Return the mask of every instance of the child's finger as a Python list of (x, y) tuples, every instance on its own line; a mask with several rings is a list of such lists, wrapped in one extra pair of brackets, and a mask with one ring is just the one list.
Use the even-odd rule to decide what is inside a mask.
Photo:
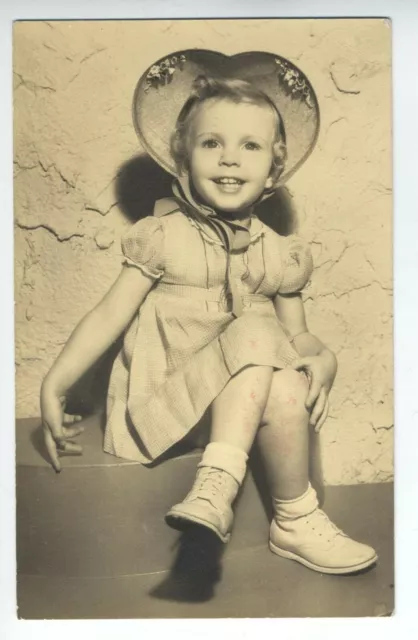
[(320, 392), (314, 406), (310, 419), (310, 423), (313, 427), (316, 425), (325, 408), (326, 400), (326, 396), (325, 392), (323, 388), (321, 388)]
[(83, 419), (81, 415), (76, 415), (64, 414), (64, 421), (66, 424), (70, 424), (72, 423), (81, 421)]
[(290, 367), (295, 370), (302, 370), (307, 368), (310, 366), (311, 362), (309, 357), (305, 357), (307, 358), (298, 358), (294, 360), (291, 362)]
[(48, 427), (44, 427), (43, 432), (44, 430), (44, 439), (47, 451), (52, 465), (54, 469), (57, 473), (61, 471), (61, 466), (58, 455), (57, 451), (56, 444)]
[(84, 427), (80, 425), (76, 426), (63, 426), (62, 431), (63, 433), (59, 440), (67, 440), (71, 438), (75, 437), (84, 432)]
[(315, 433), (319, 433), (322, 427), (325, 422), (328, 415), (329, 407), (329, 402), (327, 397), (324, 409), (315, 427)]
[(81, 445), (75, 443), (71, 441), (61, 441), (59, 444), (60, 453), (66, 455), (82, 455), (83, 450)]
[(316, 378), (311, 371), (309, 371), (310, 385), (307, 397), (305, 403), (306, 408), (310, 411), (314, 405), (316, 403), (322, 389), (320, 382)]

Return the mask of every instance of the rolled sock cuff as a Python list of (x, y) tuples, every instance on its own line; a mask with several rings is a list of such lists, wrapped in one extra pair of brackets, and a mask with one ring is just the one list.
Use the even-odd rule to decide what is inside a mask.
[(290, 500), (284, 500), (273, 498), (273, 505), (276, 520), (283, 520), (294, 519), (308, 515), (317, 509), (319, 505), (316, 492), (312, 487), (310, 483), (307, 490), (307, 491), (297, 498)]
[(245, 476), (248, 456), (244, 451), (227, 443), (217, 442), (212, 442), (206, 447), (198, 467), (210, 466), (227, 472), (241, 485)]

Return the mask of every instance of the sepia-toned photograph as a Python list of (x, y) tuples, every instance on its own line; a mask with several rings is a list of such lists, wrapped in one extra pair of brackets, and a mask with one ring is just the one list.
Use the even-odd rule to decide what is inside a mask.
[(18, 618), (28, 620), (386, 617), (394, 613), (392, 162), (392, 77), (391, 22), (383, 18), (19, 21), (13, 26), (16, 422), (16, 541)]

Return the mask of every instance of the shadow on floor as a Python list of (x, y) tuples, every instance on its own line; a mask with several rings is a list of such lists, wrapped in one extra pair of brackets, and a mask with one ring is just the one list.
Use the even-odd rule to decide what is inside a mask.
[(36, 451), (43, 460), (50, 463), (49, 457), (48, 457), (44, 441), (41, 419), (39, 419), (39, 425), (31, 432), (30, 437), (31, 444)]
[(157, 599), (181, 602), (205, 602), (213, 598), (215, 591), (215, 586), (221, 579), (222, 571), (221, 562), (224, 546), (214, 533), (204, 528), (196, 525), (183, 532), (178, 541), (177, 556), (168, 576), (161, 583), (151, 590), (149, 595)]

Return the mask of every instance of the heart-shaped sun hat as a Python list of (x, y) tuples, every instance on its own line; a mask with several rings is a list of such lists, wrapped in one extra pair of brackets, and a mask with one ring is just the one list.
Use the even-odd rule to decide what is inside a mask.
[(143, 73), (136, 86), (133, 102), (133, 117), (134, 125), (142, 146), (160, 166), (174, 176), (178, 176), (176, 165), (170, 153), (170, 137), (175, 128), (178, 116), (184, 104), (191, 94), (193, 82), (197, 76), (204, 75), (219, 78), (238, 78), (251, 83), (270, 97), (281, 114), (286, 134), (287, 158), (286, 166), (276, 186), (283, 184), (306, 160), (314, 148), (319, 132), (319, 107), (315, 93), (305, 74), (292, 63), (281, 56), (266, 52), (246, 52), (231, 56), (208, 50), (191, 49), (176, 52), (158, 60)]

